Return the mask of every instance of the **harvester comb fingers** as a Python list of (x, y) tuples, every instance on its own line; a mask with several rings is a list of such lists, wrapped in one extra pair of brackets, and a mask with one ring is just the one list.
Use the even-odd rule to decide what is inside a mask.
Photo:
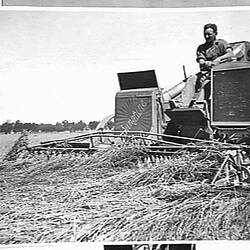
[(166, 156), (162, 154), (161, 153), (160, 158), (161, 163), (165, 161), (164, 160), (166, 159)]
[(160, 154), (158, 154), (154, 157), (156, 158), (156, 163), (160, 163), (161, 162), (161, 158)]
[(155, 163), (155, 156), (154, 155), (150, 155), (149, 157), (152, 164)]
[(141, 158), (143, 164), (147, 163), (148, 159), (147, 155), (146, 157), (145, 155), (143, 158), (142, 156), (142, 160)]
[(141, 160), (138, 160), (137, 165), (140, 169), (141, 168), (144, 166), (144, 162), (143, 159), (139, 159)]
[(151, 164), (151, 160), (149, 155), (146, 159), (147, 159), (146, 162), (146, 164)]
[(159, 155), (155, 155), (155, 163), (158, 163), (156, 164), (160, 163), (160, 156)]

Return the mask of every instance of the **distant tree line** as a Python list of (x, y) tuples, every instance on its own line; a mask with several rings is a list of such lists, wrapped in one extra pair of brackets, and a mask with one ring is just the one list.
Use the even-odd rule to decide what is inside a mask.
[(62, 121), (63, 122), (58, 122), (55, 124), (49, 124), (40, 123), (42, 124), (32, 123), (23, 123), (19, 120), (15, 121), (17, 122), (13, 122), (7, 121), (0, 125), (0, 132), (7, 134), (12, 132), (16, 133), (17, 132), (21, 132), (25, 130), (27, 131), (38, 132), (58, 132), (67, 131), (74, 132), (79, 131), (94, 130), (97, 126), (99, 123), (99, 121), (91, 121), (87, 124), (81, 120), (78, 122), (70, 122), (66, 120)]

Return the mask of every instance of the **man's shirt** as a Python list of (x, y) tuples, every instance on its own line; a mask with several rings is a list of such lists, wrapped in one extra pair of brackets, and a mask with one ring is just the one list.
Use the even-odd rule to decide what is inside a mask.
[(212, 61), (216, 59), (216, 58), (225, 54), (226, 54), (226, 50), (229, 48), (232, 48), (229, 43), (222, 39), (217, 39), (211, 43), (205, 43), (198, 46), (196, 54), (197, 54), (197, 61), (198, 63), (199, 59), (203, 59), (207, 61)]

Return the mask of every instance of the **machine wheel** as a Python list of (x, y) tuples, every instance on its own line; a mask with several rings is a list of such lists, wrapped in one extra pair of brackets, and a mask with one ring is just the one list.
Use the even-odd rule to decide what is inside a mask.
[(100, 122), (96, 128), (97, 131), (104, 130), (114, 130), (114, 114), (113, 114), (111, 115), (110, 115), (106, 117)]

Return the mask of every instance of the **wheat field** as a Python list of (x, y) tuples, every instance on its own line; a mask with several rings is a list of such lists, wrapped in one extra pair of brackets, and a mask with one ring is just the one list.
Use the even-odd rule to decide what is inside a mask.
[(18, 157), (0, 162), (1, 177), (0, 182), (1, 199), (0, 204), (0, 244), (6, 244), (63, 242), (142, 241), (191, 240), (250, 240), (250, 187), (211, 186), (211, 182), (221, 163), (217, 149), (205, 150), (201, 153), (183, 151), (173, 157), (169, 157), (157, 163), (142, 162), (138, 160), (147, 155), (145, 148), (132, 146), (123, 147), (112, 147), (103, 152), (98, 152), (92, 155), (78, 155), (74, 154), (58, 155), (35, 154), (31, 155), (22, 153), (22, 157)]

